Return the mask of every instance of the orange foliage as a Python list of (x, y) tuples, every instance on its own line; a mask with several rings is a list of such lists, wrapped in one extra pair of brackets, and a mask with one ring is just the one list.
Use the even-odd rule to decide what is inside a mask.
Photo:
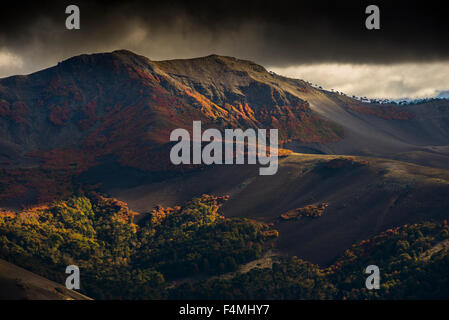
[(34, 203), (43, 203), (66, 197), (74, 192), (71, 176), (64, 173), (43, 170), (39, 168), (34, 168), (32, 169), (20, 169), (2, 170), (0, 176), (0, 186), (2, 190), (0, 193), (0, 200), (15, 200), (19, 205), (27, 202)]
[(164, 208), (158, 205), (151, 211), (151, 220), (153, 225), (157, 225), (161, 224), (166, 217), (171, 214), (180, 210), (180, 206), (178, 210), (177, 210), (174, 208), (169, 208), (171, 207), (165, 208)]
[(281, 158), (286, 157), (293, 152), (292, 150), (288, 149), (279, 148), (278, 151), (278, 157)]
[(17, 214), (16, 213), (11, 211), (5, 210), (0, 209), (0, 217), (4, 217), (15, 218)]

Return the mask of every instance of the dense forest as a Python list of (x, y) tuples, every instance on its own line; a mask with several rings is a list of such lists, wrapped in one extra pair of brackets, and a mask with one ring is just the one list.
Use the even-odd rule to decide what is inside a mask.
[[(271, 226), (246, 219), (226, 218), (219, 213), (220, 206), (227, 200), (227, 196), (220, 197), (204, 195), (181, 206), (170, 208), (157, 207), (150, 213), (135, 213), (122, 202), (93, 193), (74, 197), (17, 213), (4, 211), (0, 213), (0, 257), (61, 283), (65, 283), (65, 266), (73, 264), (79, 266), (81, 274), (81, 292), (97, 299), (113, 298), (118, 299), (309, 299), (390, 299), (449, 298), (449, 229), (446, 221), (407, 225), (386, 231), (372, 238), (354, 245), (329, 267), (320, 267), (295, 257), (279, 256), (270, 268), (255, 268), (246, 273), (236, 272), (241, 264), (260, 258), (279, 234)], [(381, 273), (381, 290), (366, 290), (365, 285), (365, 267), (372, 264), (379, 266)], [(226, 277), (221, 274), (233, 274)]]

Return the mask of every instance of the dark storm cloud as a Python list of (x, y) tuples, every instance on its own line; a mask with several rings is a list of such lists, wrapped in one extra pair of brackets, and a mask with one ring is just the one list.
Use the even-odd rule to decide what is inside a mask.
[[(280, 67), (308, 63), (338, 62), (345, 63), (390, 63), (441, 60), (449, 59), (448, 25), (442, 5), (435, 1), (331, 1), (233, 1), (229, 2), (203, 1), (136, 1), (122, 2), (76, 1), (14, 3), (9, 6), (3, 6), (0, 15), (0, 75), (18, 70), (27, 72), (54, 64), (58, 61), (77, 54), (126, 48), (154, 59), (162, 59), (199, 56), (215, 53), (249, 59), (265, 65)], [(364, 10), (368, 4), (378, 4), (381, 11), (381, 30), (369, 31), (364, 28), (365, 15)], [(69, 4), (77, 4), (81, 10), (81, 30), (71, 31), (65, 29), (65, 7)], [(8, 62), (17, 59), (23, 62), (8, 66)]]

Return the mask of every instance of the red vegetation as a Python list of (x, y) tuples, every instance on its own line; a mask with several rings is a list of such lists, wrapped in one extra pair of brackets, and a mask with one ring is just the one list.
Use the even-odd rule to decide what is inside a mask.
[(71, 176), (63, 172), (50, 171), (39, 168), (21, 169), (0, 170), (0, 201), (10, 200), (9, 203), (13, 203), (17, 202), (17, 206), (27, 203), (46, 203), (58, 199), (62, 199), (72, 194), (75, 191)]
[(6, 117), (14, 121), (15, 123), (20, 124), (27, 123), (27, 117), (31, 111), (25, 103), (20, 101), (16, 101), (11, 104), (4, 100), (0, 100), (0, 117)]

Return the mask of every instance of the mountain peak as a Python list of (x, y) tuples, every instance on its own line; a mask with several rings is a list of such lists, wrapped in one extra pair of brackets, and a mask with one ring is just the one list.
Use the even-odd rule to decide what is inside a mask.
[(110, 52), (102, 53), (83, 54), (76, 56), (72, 57), (59, 63), (58, 62), (58, 66), (68, 67), (72, 67), (84, 65), (99, 66), (106, 64), (119, 65), (127, 65), (148, 66), (150, 60), (144, 56), (138, 55), (128, 50), (121, 49)]
[(135, 53), (129, 50), (125, 49), (117, 49), (119, 50), (115, 50), (110, 53), (113, 54), (118, 54), (132, 56), (140, 56)]
[(234, 57), (221, 55), (214, 53), (206, 56), (183, 59), (175, 59), (156, 61), (151, 61), (150, 64), (167, 73), (174, 76), (188, 77), (198, 82), (204, 83), (209, 81), (216, 82), (232, 82), (238, 79), (238, 83), (244, 79), (245, 82), (253, 78), (259, 79), (269, 77), (268, 71), (262, 66), (252, 61), (240, 59)]

